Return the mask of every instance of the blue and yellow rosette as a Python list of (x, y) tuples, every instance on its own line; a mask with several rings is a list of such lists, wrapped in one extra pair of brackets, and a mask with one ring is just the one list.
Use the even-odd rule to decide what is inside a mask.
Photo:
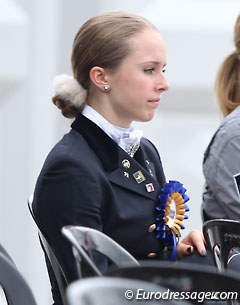
[(190, 199), (185, 192), (187, 191), (179, 181), (170, 180), (168, 183), (166, 183), (158, 197), (158, 203), (156, 207), (157, 212), (156, 221), (156, 236), (161, 242), (162, 247), (164, 253), (167, 253), (167, 257), (171, 260), (177, 260), (177, 244), (181, 235), (179, 230), (184, 229), (183, 223), (184, 219), (188, 219), (186, 212), (190, 211), (186, 203)]

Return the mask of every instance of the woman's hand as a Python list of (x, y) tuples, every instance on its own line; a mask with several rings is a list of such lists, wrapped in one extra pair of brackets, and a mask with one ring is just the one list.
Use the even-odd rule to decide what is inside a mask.
[(196, 248), (200, 255), (205, 256), (207, 254), (205, 246), (205, 241), (202, 232), (198, 230), (193, 230), (184, 238), (180, 241), (177, 248), (179, 258), (185, 255), (189, 255), (193, 253), (194, 249), (195, 248)]

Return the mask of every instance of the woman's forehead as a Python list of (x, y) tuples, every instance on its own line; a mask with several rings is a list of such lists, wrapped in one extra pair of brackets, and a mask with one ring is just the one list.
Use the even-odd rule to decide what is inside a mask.
[(130, 39), (130, 45), (131, 51), (129, 55), (129, 57), (143, 57), (145, 61), (162, 61), (162, 57), (166, 57), (166, 51), (164, 42), (160, 34), (160, 33), (153, 29), (147, 29), (137, 34), (131, 38)]

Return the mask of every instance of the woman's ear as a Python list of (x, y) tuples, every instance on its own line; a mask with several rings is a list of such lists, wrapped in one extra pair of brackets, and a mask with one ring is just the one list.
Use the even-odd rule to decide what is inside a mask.
[(89, 75), (90, 79), (94, 85), (98, 87), (99, 89), (104, 90), (105, 90), (104, 87), (107, 86), (108, 86), (107, 75), (106, 70), (102, 68), (97, 66), (95, 66), (90, 70)]

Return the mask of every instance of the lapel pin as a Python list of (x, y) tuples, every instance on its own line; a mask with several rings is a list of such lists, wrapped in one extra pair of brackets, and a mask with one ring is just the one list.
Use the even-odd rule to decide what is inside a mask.
[(129, 174), (128, 173), (124, 171), (124, 177), (125, 177), (129, 178)]
[(139, 184), (146, 180), (146, 179), (141, 170), (138, 171), (133, 174), (133, 175), (138, 184)]
[(155, 190), (153, 184), (151, 183), (149, 183), (145, 185), (147, 192), (153, 192)]
[(126, 168), (130, 168), (130, 164), (129, 160), (125, 159), (122, 161), (122, 164), (125, 169)]
[(153, 173), (150, 167), (150, 163), (147, 159), (146, 161), (146, 165), (147, 164), (150, 175), (153, 176)]

